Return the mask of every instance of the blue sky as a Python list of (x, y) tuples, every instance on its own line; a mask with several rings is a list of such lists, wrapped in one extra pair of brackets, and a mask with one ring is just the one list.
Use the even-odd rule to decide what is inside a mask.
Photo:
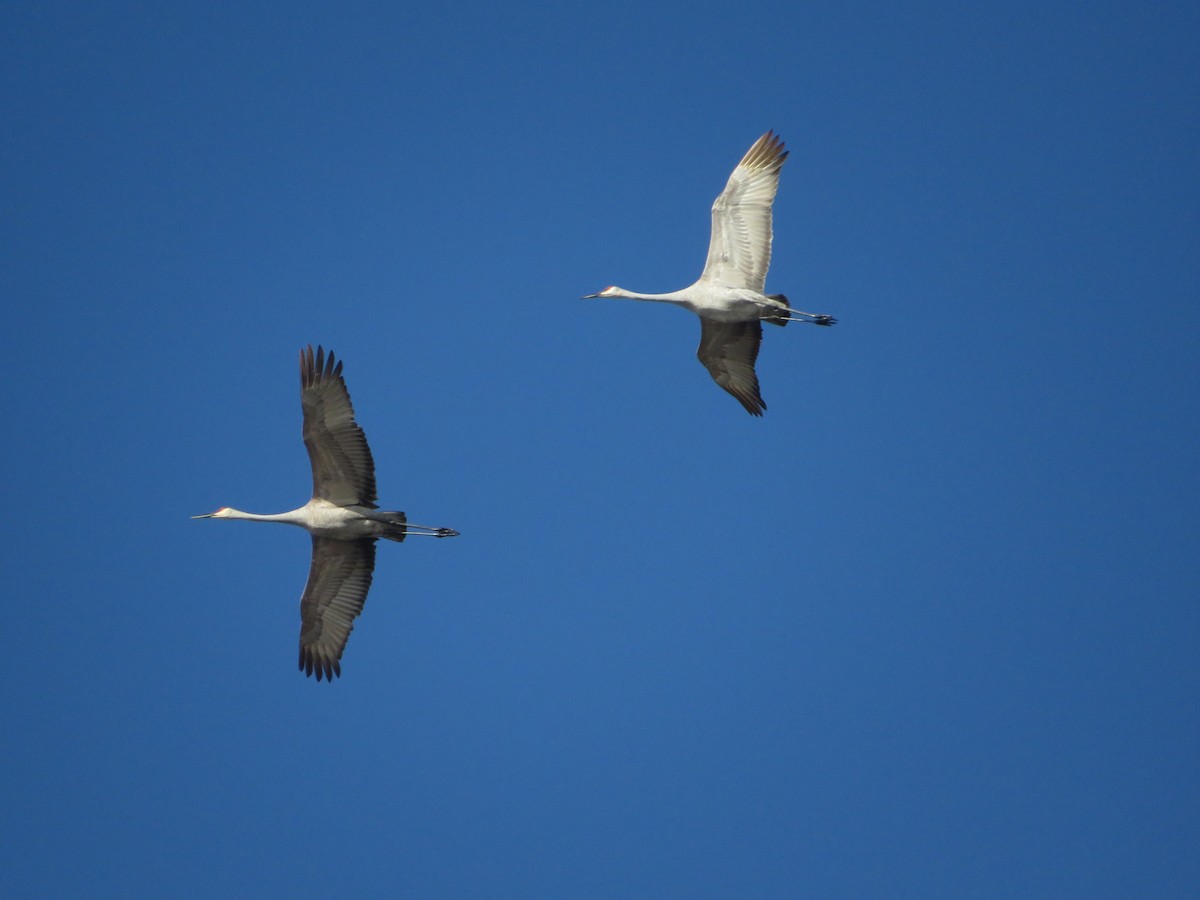
[[(8, 598), (0, 890), (5, 896), (814, 897), (1193, 897), (1200, 889), (1200, 607), (1198, 439), (1200, 16), (1194, 4), (616, 3), (584, 7), (475, 4), (6, 4), (0, 12), (2, 293)], [(318, 684), (295, 671), (298, 609), (310, 544), (297, 529), (189, 519), (222, 505), (273, 513), (305, 502), (310, 477), (300, 434), (296, 350), (312, 341), (337, 351), (376, 459), (382, 504), (463, 536), (380, 547), (374, 586), (334, 684)], [(696, 319), (661, 306), (578, 298), (612, 283), (651, 293), (686, 286), (703, 266), (710, 204), (745, 149), (770, 127), (787, 141), (768, 290), (839, 318), (838, 328), (770, 330), (758, 366), (768, 414), (753, 420), (696, 363)]]

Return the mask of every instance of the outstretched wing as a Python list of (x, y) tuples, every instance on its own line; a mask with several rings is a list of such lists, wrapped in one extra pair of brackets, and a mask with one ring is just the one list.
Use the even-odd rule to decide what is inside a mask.
[(299, 655), (299, 668), (310, 676), (315, 672), (318, 681), (340, 675), (340, 660), (356, 618), (362, 611), (371, 584), (375, 559), (375, 539), (344, 541), (314, 536), (310, 573), (301, 601), (301, 625)]
[(377, 497), (373, 459), (363, 431), (355, 421), (353, 408), (342, 374), (342, 364), (331, 351), (326, 358), (320, 345), (314, 353), (311, 345), (300, 352), (301, 394), (303, 414), (303, 438), (309, 454), (313, 475), (313, 496), (340, 506), (359, 505), (374, 508)]
[(778, 136), (769, 131), (755, 142), (729, 177), (726, 186), (712, 206), (712, 231), (707, 261), (700, 280), (727, 287), (745, 287), (761, 293), (764, 289), (766, 275), (770, 264), (772, 239), (772, 205), (777, 192), (781, 168), (788, 154)]
[(760, 416), (767, 407), (760, 394), (759, 385), (754, 368), (762, 337), (761, 321), (721, 322), (701, 317), (702, 331), (697, 357), (708, 370), (716, 383), (736, 398), (751, 415)]

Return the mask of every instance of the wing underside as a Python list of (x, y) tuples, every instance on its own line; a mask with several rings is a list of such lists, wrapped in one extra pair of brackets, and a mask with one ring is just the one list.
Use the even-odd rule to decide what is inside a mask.
[(332, 352), (326, 357), (321, 346), (314, 352), (310, 345), (300, 355), (303, 421), (303, 438), (309, 453), (313, 476), (313, 496), (341, 506), (359, 505), (374, 508), (377, 499), (373, 459), (363, 431), (355, 421), (353, 407), (342, 374), (342, 362), (336, 361)]
[(315, 673), (318, 680), (340, 676), (340, 661), (355, 620), (362, 611), (372, 580), (376, 549), (374, 539), (345, 541), (313, 536), (312, 559), (309, 576), (301, 601), (301, 623), (299, 657), (299, 668), (310, 676)]
[(781, 168), (788, 154), (780, 137), (769, 131), (754, 144), (731, 174), (725, 187), (712, 206), (712, 229), (709, 252), (700, 280), (727, 287), (745, 287), (761, 293), (764, 289), (766, 275), (770, 264), (772, 240), (772, 205), (777, 192)]
[(757, 376), (754, 368), (762, 337), (762, 329), (759, 320), (736, 322), (720, 322), (701, 317), (702, 333), (696, 356), (707, 369), (716, 383), (736, 398), (751, 415), (761, 416), (767, 407), (761, 396)]

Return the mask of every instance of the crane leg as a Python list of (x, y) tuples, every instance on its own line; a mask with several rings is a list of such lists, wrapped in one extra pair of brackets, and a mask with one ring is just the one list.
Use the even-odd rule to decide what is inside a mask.
[(785, 321), (791, 321), (826, 326), (831, 326), (837, 323), (837, 319), (827, 314), (817, 314), (809, 313), (797, 310), (788, 310), (789, 315), (773, 317)]
[(418, 525), (411, 523), (405, 523), (404, 527), (407, 535), (420, 536), (449, 537), (459, 536), (459, 532), (449, 528)]
[(800, 321), (823, 326), (831, 326), (837, 323), (837, 319), (827, 314), (816, 314), (798, 311), (793, 311), (793, 314), (797, 314), (803, 318), (788, 318), (793, 321)]

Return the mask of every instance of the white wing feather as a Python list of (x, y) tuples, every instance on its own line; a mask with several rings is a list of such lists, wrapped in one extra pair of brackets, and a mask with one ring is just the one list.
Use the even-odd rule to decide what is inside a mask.
[(772, 239), (772, 205), (777, 192), (781, 167), (788, 154), (781, 139), (770, 131), (758, 139), (731, 174), (723, 191), (716, 199), (712, 208), (712, 232), (707, 261), (699, 281), (725, 287), (748, 288), (761, 293), (764, 289), (766, 275), (770, 264)]

